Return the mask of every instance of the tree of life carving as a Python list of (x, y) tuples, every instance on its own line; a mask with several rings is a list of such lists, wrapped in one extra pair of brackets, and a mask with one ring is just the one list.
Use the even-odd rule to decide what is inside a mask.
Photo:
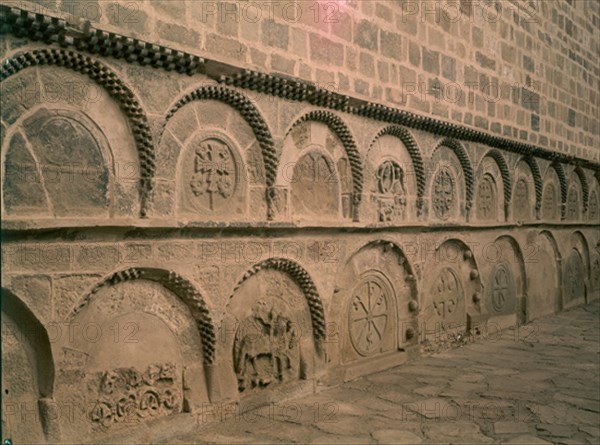
[(394, 161), (388, 160), (381, 164), (376, 173), (377, 187), (377, 192), (379, 195), (377, 199), (379, 207), (379, 222), (388, 222), (403, 216), (406, 203), (406, 191), (404, 185), (404, 174), (400, 166)]
[(578, 192), (575, 187), (571, 187), (569, 191), (568, 197), (567, 210), (567, 215), (568, 219), (573, 220), (577, 220), (579, 216), (579, 196)]
[(497, 312), (501, 312), (505, 309), (507, 304), (512, 300), (514, 291), (513, 286), (513, 279), (509, 268), (504, 263), (500, 263), (495, 266), (492, 275), (492, 286), (491, 301), (493, 309)]
[(556, 192), (554, 185), (552, 183), (548, 183), (544, 188), (543, 194), (542, 207), (542, 213), (544, 218), (549, 219), (555, 219), (557, 215)]
[(279, 383), (297, 376), (298, 371), (297, 366), (299, 354), (299, 337), (296, 326), (285, 314), (283, 303), (275, 300), (257, 300), (252, 309), (252, 315), (241, 321), (235, 335), (233, 353), (234, 367), (238, 380), (238, 388), (240, 392), (250, 389), (266, 387), (273, 383)]
[(530, 210), (528, 190), (527, 184), (525, 179), (522, 178), (517, 181), (515, 188), (515, 215), (517, 219), (524, 220), (530, 217)]
[(381, 347), (389, 319), (389, 300), (391, 296), (391, 291), (385, 282), (378, 275), (368, 274), (361, 279), (352, 292), (352, 298), (349, 310), (349, 334), (352, 345), (358, 354), (366, 357), (381, 351)]
[(235, 161), (233, 158), (231, 150), (225, 143), (216, 139), (212, 138), (202, 141), (195, 151), (193, 174), (190, 183), (191, 190), (201, 204), (206, 208), (213, 210), (227, 201), (233, 193), (236, 185), (235, 168)]
[(449, 268), (445, 268), (439, 274), (433, 289), (433, 306), (438, 316), (443, 319), (449, 318), (454, 312), (459, 303), (460, 297), (460, 287), (456, 277), (452, 270)]
[(488, 174), (484, 174), (479, 184), (477, 200), (478, 217), (483, 220), (496, 219), (497, 205), (495, 189), (495, 182), (492, 176)]
[(437, 217), (443, 220), (449, 217), (454, 206), (455, 197), (454, 182), (452, 175), (448, 169), (442, 166), (435, 175), (433, 186), (433, 202), (432, 202), (434, 211)]

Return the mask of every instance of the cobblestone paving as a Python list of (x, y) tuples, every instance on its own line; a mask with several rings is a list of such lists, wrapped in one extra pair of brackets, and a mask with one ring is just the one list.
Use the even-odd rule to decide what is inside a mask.
[(515, 329), (503, 331), (498, 339), (489, 338), (455, 349), (420, 359), (399, 367), (371, 375), (323, 392), (243, 414), (230, 413), (224, 422), (201, 425), (199, 418), (193, 428), (182, 428), (177, 438), (172, 438), (173, 427), (169, 427), (151, 438), (156, 443), (245, 443), (404, 444), (486, 444), (491, 443), (524, 444), (600, 444), (599, 312), (600, 304), (596, 302)]

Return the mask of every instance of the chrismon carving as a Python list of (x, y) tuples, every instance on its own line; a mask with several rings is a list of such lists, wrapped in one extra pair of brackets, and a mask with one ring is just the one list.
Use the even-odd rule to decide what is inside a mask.
[(445, 167), (441, 167), (437, 172), (433, 180), (432, 199), (432, 206), (436, 216), (440, 219), (445, 220), (450, 216), (456, 206), (455, 183), (453, 176), (449, 169)]
[(4, 200), (7, 213), (49, 213), (54, 216), (86, 216), (106, 213), (109, 206), (109, 175), (99, 140), (103, 137), (84, 116), (68, 111), (52, 111), (41, 109), (26, 121), (26, 125), (12, 137), (6, 157), (6, 173), (4, 181)]
[(579, 195), (578, 191), (575, 187), (571, 187), (568, 192), (567, 207), (567, 218), (571, 220), (577, 220), (579, 217), (579, 208), (580, 204), (579, 199)]
[(595, 191), (592, 191), (589, 196), (588, 215), (589, 219), (592, 221), (597, 222), (598, 220), (599, 212), (599, 208), (598, 197)]
[(574, 249), (572, 249), (571, 253), (567, 259), (565, 266), (565, 303), (569, 303), (585, 296), (585, 277), (584, 266), (580, 254)]
[(515, 200), (514, 204), (515, 208), (515, 218), (519, 220), (526, 220), (530, 218), (530, 201), (527, 181), (523, 177), (517, 181), (515, 188)]
[(454, 314), (458, 311), (460, 305), (463, 298), (461, 285), (454, 270), (446, 266), (439, 274), (434, 283), (432, 291), (432, 304), (438, 318), (443, 321), (454, 318)]
[(391, 319), (391, 306), (392, 290), (385, 280), (376, 273), (368, 272), (361, 279), (353, 289), (348, 313), (349, 333), (351, 343), (357, 353), (363, 356), (370, 356), (376, 353), (382, 352), (382, 345), (388, 324)]
[(507, 263), (502, 262), (495, 265), (491, 273), (491, 280), (490, 305), (492, 310), (497, 313), (512, 312), (514, 311), (515, 299), (515, 286), (513, 276), (510, 268)]
[(306, 213), (310, 215), (337, 215), (339, 207), (339, 184), (334, 165), (326, 155), (315, 150), (312, 150), (301, 157), (294, 169), (292, 182), (292, 207), (295, 212)]
[(235, 335), (233, 354), (234, 366), (238, 381), (238, 388), (240, 392), (258, 387), (263, 388), (273, 383), (277, 383), (298, 378), (300, 349), (298, 328), (289, 316), (283, 303), (274, 299), (256, 301), (252, 308), (252, 314), (241, 321)]
[(181, 383), (178, 378), (178, 371), (173, 363), (160, 363), (150, 365), (141, 372), (134, 368), (119, 368), (97, 373), (90, 385), (96, 388), (97, 394), (97, 399), (90, 413), (90, 418), (93, 424), (98, 428), (106, 429), (117, 423), (137, 422), (144, 419), (169, 415), (180, 412), (182, 404), (182, 398)]
[(236, 163), (231, 148), (224, 141), (214, 138), (208, 138), (199, 143), (194, 152), (194, 163), (190, 166), (193, 170), (189, 184), (190, 188), (198, 203), (203, 207), (209, 210), (214, 210), (227, 202), (234, 192), (237, 184), (237, 180)]
[(376, 171), (376, 188), (374, 194), (378, 207), (378, 220), (381, 222), (390, 222), (402, 219), (404, 216), (406, 205), (406, 191), (404, 183), (404, 173), (401, 167), (394, 161), (389, 160), (382, 163)]
[(477, 197), (477, 215), (480, 220), (495, 220), (497, 217), (497, 201), (496, 184), (493, 176), (487, 173), (482, 176), (478, 186)]
[(557, 200), (557, 192), (553, 183), (549, 183), (545, 185), (543, 192), (542, 207), (542, 215), (544, 219), (553, 220), (558, 217), (559, 207)]

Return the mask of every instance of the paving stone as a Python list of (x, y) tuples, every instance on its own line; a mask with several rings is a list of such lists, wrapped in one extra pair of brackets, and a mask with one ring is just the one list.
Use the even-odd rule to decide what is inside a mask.
[(512, 445), (552, 445), (552, 443), (537, 437), (529, 435), (523, 435), (508, 440), (508, 441), (501, 443)]
[(493, 443), (494, 440), (482, 434), (478, 425), (471, 422), (460, 421), (456, 422), (435, 422), (424, 424), (424, 433), (429, 439), (435, 443), (452, 443), (457, 442), (482, 444)]
[(571, 437), (577, 429), (570, 426), (551, 424), (539, 424), (535, 426), (537, 430), (545, 434), (556, 437)]
[(494, 430), (495, 434), (520, 434), (529, 432), (529, 425), (525, 423), (519, 422), (502, 421), (494, 423)]
[(379, 430), (372, 433), (373, 438), (377, 440), (377, 443), (389, 445), (396, 444), (404, 444), (408, 445), (419, 444), (424, 440), (419, 436), (409, 431), (388, 429), (389, 430)]

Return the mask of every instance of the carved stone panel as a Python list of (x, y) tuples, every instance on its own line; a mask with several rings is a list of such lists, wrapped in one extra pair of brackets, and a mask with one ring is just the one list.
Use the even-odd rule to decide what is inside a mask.
[(454, 177), (449, 169), (445, 167), (441, 167), (436, 173), (433, 180), (431, 203), (431, 206), (436, 217), (441, 220), (446, 220), (453, 214), (457, 206), (457, 202)]
[(594, 290), (597, 296), (600, 292), (600, 255), (593, 252), (590, 256), (591, 280), (591, 285)]
[(516, 182), (514, 194), (514, 219), (521, 221), (528, 221), (531, 217), (531, 208), (530, 193), (533, 193), (533, 190), (530, 190), (529, 184), (527, 183), (526, 179), (522, 178)]
[(394, 334), (387, 332), (393, 316), (392, 312), (393, 308), (391, 304), (392, 292), (389, 284), (380, 274), (373, 272), (364, 274), (353, 290), (351, 302), (348, 312), (349, 334), (352, 346), (359, 355), (365, 357), (382, 352), (385, 336)]
[(404, 219), (406, 204), (407, 200), (404, 182), (404, 173), (401, 167), (394, 161), (389, 160), (382, 163), (378, 168), (376, 172), (376, 189), (372, 192), (377, 203), (378, 209), (378, 222), (395, 222)]
[(483, 221), (497, 221), (498, 208), (497, 197), (496, 183), (493, 176), (487, 173), (482, 176), (482, 177), (479, 183), (477, 191), (477, 218)]
[(311, 151), (300, 158), (293, 171), (291, 200), (293, 212), (299, 214), (324, 216), (325, 215), (337, 216), (339, 205), (339, 184), (335, 167), (329, 158), (325, 155), (317, 151)]
[(489, 287), (489, 298), (488, 303), (489, 309), (492, 314), (496, 314), (515, 313), (516, 295), (515, 282), (509, 265), (502, 261), (494, 266), (490, 274)]
[(546, 220), (554, 220), (558, 218), (560, 214), (560, 202), (558, 199), (557, 191), (553, 183), (548, 183), (543, 187), (542, 202), (542, 218)]
[(585, 298), (585, 268), (580, 255), (574, 248), (566, 260), (565, 266), (564, 285), (565, 306), (573, 302)]
[(450, 267), (444, 267), (433, 280), (433, 282), (430, 293), (430, 302), (426, 310), (426, 322), (429, 328), (442, 328), (453, 324), (457, 325), (463, 323), (465, 318), (465, 299), (463, 291), (463, 286), (456, 271)]
[(567, 200), (567, 219), (574, 221), (579, 219), (580, 213), (580, 207), (581, 205), (579, 197), (579, 193), (576, 187), (572, 186), (569, 190)]
[(244, 395), (299, 381), (308, 375), (307, 361), (311, 362), (314, 352), (311, 319), (305, 296), (295, 282), (282, 271), (268, 269), (261, 271), (244, 281), (233, 297), (228, 308), (228, 314), (223, 323), (223, 332), (229, 333), (223, 346), (232, 359), (232, 367), (237, 383), (237, 390)]
[(102, 136), (85, 117), (70, 111), (52, 112), (41, 109), (27, 120), (22, 129), (9, 140), (6, 158), (6, 176), (4, 180), (4, 195), (6, 210), (10, 213), (44, 213), (48, 211), (55, 217), (105, 215), (110, 205), (109, 170), (104, 158), (99, 140)]
[(172, 414), (181, 411), (183, 399), (180, 377), (181, 372), (174, 363), (153, 363), (141, 371), (133, 367), (127, 368), (118, 368), (97, 373), (89, 378), (88, 387), (96, 389), (96, 399), (89, 414), (95, 430), (105, 431), (117, 423), (136, 423), (140, 421)]

